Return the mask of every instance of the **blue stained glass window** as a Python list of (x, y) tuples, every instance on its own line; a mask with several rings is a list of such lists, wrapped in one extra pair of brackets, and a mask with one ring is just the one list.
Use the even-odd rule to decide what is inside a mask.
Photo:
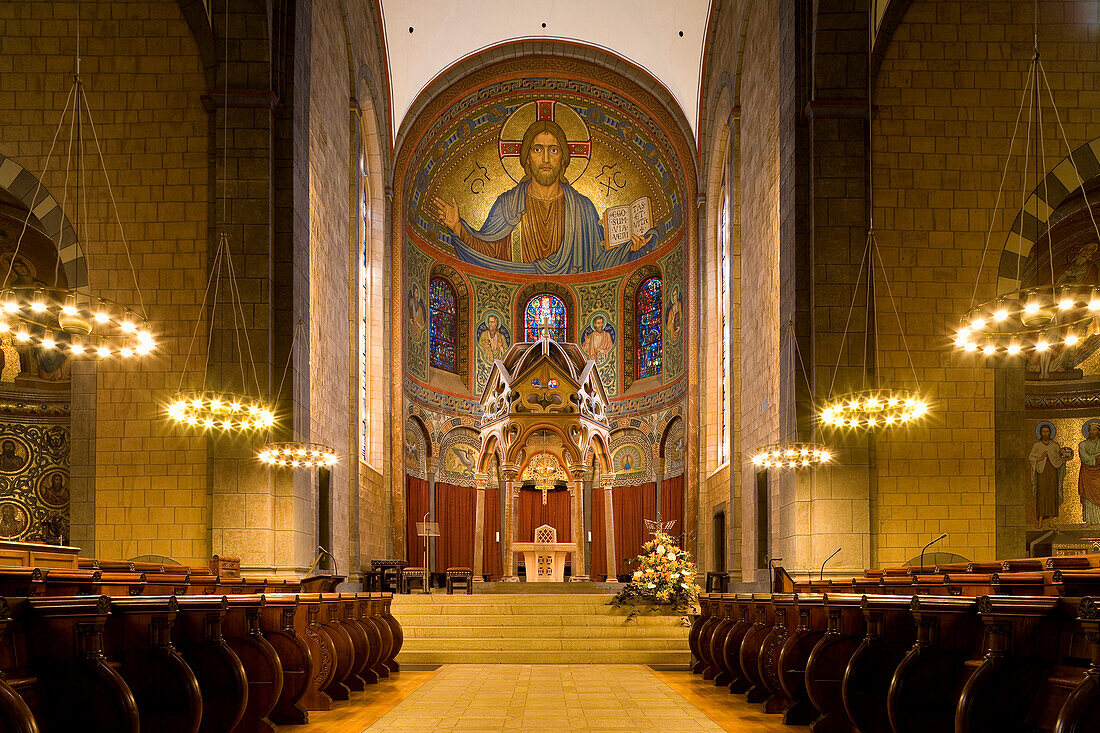
[(430, 281), (430, 358), (432, 367), (456, 373), (456, 353), (457, 319), (455, 290), (445, 278), (435, 278)]
[(550, 294), (540, 294), (531, 298), (526, 305), (524, 322), (525, 330), (525, 341), (532, 342), (539, 339), (539, 325), (542, 320), (548, 320), (550, 329), (550, 337), (557, 341), (565, 341), (567, 321), (565, 305), (560, 298)]
[(642, 283), (637, 290), (635, 303), (637, 323), (636, 379), (640, 379), (656, 375), (661, 373), (662, 328), (662, 298), (660, 278), (654, 277)]

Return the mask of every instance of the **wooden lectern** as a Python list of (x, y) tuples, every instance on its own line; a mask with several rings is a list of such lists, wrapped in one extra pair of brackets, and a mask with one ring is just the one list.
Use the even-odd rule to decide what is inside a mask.
[(526, 571), (526, 581), (531, 582), (563, 582), (566, 554), (576, 552), (576, 545), (572, 543), (557, 543), (556, 529), (548, 525), (543, 525), (535, 529), (535, 541), (527, 543), (512, 543), (513, 552), (523, 552)]

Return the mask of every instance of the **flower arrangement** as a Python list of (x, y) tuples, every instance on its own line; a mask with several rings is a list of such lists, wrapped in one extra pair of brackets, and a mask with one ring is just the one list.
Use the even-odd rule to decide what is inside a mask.
[(670, 535), (657, 531), (653, 539), (643, 545), (643, 552), (632, 561), (636, 568), (629, 583), (612, 600), (613, 605), (621, 605), (631, 599), (639, 599), (659, 604), (670, 604), (674, 611), (686, 611), (695, 603), (701, 588), (694, 583), (696, 568), (689, 554), (678, 547)]

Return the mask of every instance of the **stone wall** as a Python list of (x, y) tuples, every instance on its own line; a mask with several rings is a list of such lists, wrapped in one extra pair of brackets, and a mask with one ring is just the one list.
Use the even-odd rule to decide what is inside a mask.
[[(88, 216), (81, 225), (91, 289), (125, 304), (144, 305), (160, 347), (157, 354), (132, 362), (108, 361), (74, 370), (74, 458), (82, 458), (82, 466), (73, 465), (73, 541), (89, 554), (117, 558), (159, 553), (186, 562), (202, 562), (209, 553), (205, 439), (168, 428), (152, 395), (165, 399), (200, 363), (193, 358), (185, 375), (182, 364), (196, 323), (202, 324), (201, 299), (205, 283), (208, 170), (207, 116), (199, 100), (206, 87), (197, 47), (176, 3), (128, 1), (112, 2), (0, 3), (0, 152), (40, 175), (71, 84), (78, 11), (81, 18), (81, 74), (141, 291), (138, 297), (94, 146), (83, 157), (88, 174)], [(68, 129), (66, 124), (42, 182), (61, 201)], [(196, 341), (197, 357), (206, 352), (202, 328)], [(69, 178), (69, 209), (74, 196), (73, 179)]]

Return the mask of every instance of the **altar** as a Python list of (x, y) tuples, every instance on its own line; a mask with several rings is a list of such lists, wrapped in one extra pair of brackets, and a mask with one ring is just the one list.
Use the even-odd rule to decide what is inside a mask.
[(526, 570), (526, 581), (531, 582), (563, 582), (566, 554), (576, 553), (577, 548), (575, 543), (560, 543), (556, 541), (556, 529), (547, 525), (543, 525), (536, 529), (534, 542), (515, 542), (512, 546), (513, 553), (522, 553)]

